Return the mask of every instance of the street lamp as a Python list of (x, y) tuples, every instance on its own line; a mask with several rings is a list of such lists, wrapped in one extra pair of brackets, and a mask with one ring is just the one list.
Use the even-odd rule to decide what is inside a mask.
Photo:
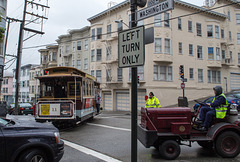
[(123, 20), (115, 20), (115, 23), (122, 24), (123, 24), (129, 28), (129, 27), (125, 22), (124, 24)]

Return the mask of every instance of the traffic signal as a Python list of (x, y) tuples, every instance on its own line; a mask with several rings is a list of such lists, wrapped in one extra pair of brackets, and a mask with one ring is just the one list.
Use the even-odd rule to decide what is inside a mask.
[(141, 8), (145, 6), (147, 2), (147, 0), (137, 0), (137, 6), (141, 7)]
[(181, 79), (184, 79), (184, 66), (182, 65), (180, 65), (179, 70), (179, 74)]
[(48, 71), (46, 70), (44, 70), (44, 75), (48, 75)]
[(138, 78), (137, 83), (139, 84), (140, 83), (139, 80), (139, 76), (137, 76), (137, 80)]

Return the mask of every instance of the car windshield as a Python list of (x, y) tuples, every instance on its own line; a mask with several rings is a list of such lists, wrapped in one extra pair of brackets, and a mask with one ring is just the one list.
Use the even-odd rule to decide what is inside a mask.
[(8, 121), (1, 118), (0, 119), (0, 124), (5, 125), (7, 125), (9, 122)]

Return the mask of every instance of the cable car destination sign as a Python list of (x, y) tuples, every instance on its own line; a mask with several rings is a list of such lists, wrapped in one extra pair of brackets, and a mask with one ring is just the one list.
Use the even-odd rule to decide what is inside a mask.
[(145, 52), (144, 33), (144, 26), (140, 26), (135, 28), (134, 28), (127, 30), (126, 30), (119, 32), (118, 37), (118, 54), (119, 52), (118, 59), (118, 64), (119, 68), (130, 67), (136, 66), (140, 66), (144, 65), (145, 57)]
[(143, 20), (144, 19), (155, 15), (166, 11), (171, 10), (174, 8), (174, 0), (167, 0), (160, 2), (162, 0), (149, 0), (148, 3), (148, 7), (147, 7), (143, 9), (138, 11), (137, 14), (137, 21)]

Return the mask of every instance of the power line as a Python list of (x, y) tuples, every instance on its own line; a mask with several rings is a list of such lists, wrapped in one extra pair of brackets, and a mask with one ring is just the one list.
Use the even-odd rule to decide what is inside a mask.
[[(212, 11), (217, 9), (222, 8), (233, 5), (238, 4), (240, 4), (240, 2), (233, 2), (229, 4), (228, 4), (213, 8), (209, 9), (207, 9), (199, 11), (189, 14), (187, 14), (171, 18), (164, 20), (156, 21), (152, 23), (144, 24), (144, 26), (146, 26), (153, 25), (153, 24), (162, 22), (174, 20), (176, 19), (185, 17), (198, 14), (207, 12)], [(104, 36), (110, 34), (116, 33), (119, 31), (113, 31), (113, 32), (101, 34), (101, 35), (82, 37), (83, 38), (78, 38), (66, 41), (61, 42), (63, 43), (67, 43), (72, 41), (76, 41), (85, 39), (89, 39), (94, 37), (94, 38), (98, 36)], [(42, 47), (47, 46), (54, 45), (58, 45), (58, 43), (51, 43), (53, 44), (48, 44), (35, 46), (25, 47), (22, 49), (29, 49)]]

